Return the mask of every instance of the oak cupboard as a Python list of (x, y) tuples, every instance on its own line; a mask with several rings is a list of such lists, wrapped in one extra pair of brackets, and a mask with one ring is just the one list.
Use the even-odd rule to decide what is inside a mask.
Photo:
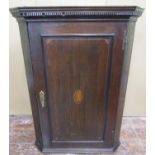
[(126, 89), (133, 41), (135, 24), (137, 19), (143, 12), (142, 8), (135, 6), (116, 6), (110, 7), (104, 7), (19, 7), (10, 9), (11, 13), (18, 21), (24, 58), (28, 85), (35, 128), (36, 140), (36, 144), (39, 149), (44, 152), (96, 153), (113, 151), (120, 145), (119, 137)]

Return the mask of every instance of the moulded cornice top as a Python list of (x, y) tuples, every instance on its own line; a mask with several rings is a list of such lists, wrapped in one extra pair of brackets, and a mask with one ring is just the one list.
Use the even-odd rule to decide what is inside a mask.
[(123, 17), (124, 18), (137, 17), (141, 16), (142, 13), (144, 9), (136, 6), (103, 6), (99, 7), (97, 6), (95, 7), (21, 7), (11, 8), (10, 10), (13, 16), (17, 18), (21, 18), (22, 17), (27, 19), (31, 18), (35, 19), (36, 18), (75, 18), (82, 18), (80, 17), (87, 18), (97, 18), (95, 17), (102, 18), (106, 17), (109, 18), (119, 18)]

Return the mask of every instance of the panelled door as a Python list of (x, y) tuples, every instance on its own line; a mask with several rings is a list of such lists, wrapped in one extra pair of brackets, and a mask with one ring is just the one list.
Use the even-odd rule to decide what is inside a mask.
[(29, 23), (29, 32), (33, 31), (33, 35), (29, 34), (31, 42), (32, 59), (35, 83), (34, 84), (40, 118), (40, 125), (43, 141), (45, 146), (54, 148), (61, 147), (95, 147), (101, 148), (105, 146), (110, 146), (113, 142), (113, 136), (115, 128), (115, 120), (117, 104), (119, 84), (119, 80), (121, 72), (122, 46), (121, 48), (124, 25), (120, 23), (115, 23), (117, 24), (102, 22), (97, 24), (89, 22), (88, 23), (82, 22), (58, 23), (49, 23)]

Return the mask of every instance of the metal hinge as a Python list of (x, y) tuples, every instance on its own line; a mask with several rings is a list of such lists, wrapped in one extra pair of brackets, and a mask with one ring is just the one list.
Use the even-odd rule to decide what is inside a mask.
[(127, 30), (125, 30), (123, 34), (123, 38), (122, 49), (124, 52), (125, 48), (127, 41)]
[(114, 141), (115, 132), (114, 128), (112, 131), (112, 138)]

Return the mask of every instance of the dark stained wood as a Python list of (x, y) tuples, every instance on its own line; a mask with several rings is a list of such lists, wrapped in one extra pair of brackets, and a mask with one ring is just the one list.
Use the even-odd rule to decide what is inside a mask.
[[(77, 141), (75, 140), (84, 141), (88, 141), (103, 140), (104, 133), (104, 126), (105, 122), (104, 113), (105, 113), (104, 98), (107, 89), (105, 86), (107, 74), (109, 55), (110, 51), (108, 45), (110, 39), (99, 38), (89, 37), (70, 37), (59, 37), (53, 38), (49, 37), (44, 40), (45, 64), (47, 79), (48, 83), (47, 83), (49, 98), (50, 109), (51, 117), (56, 119), (51, 120), (52, 129), (53, 133), (52, 135), (54, 141)], [(82, 94), (82, 101), (78, 104), (74, 102), (73, 95), (76, 90), (81, 90)]]
[[(36, 134), (36, 144), (41, 151), (46, 152), (96, 153), (113, 151), (119, 146), (119, 137), (126, 89), (134, 34), (134, 29), (136, 20), (142, 13), (143, 9), (134, 6), (132, 7), (37, 7), (23, 7), (10, 9), (12, 13), (17, 19), (19, 23), (28, 83)], [(39, 96), (41, 89), (45, 94), (45, 107), (42, 107)]]

